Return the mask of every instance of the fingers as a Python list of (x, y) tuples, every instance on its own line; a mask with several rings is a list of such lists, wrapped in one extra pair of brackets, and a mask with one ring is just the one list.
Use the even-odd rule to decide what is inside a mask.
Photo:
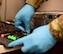
[(18, 21), (16, 22), (15, 23), (15, 27), (23, 31), (24, 31), (24, 28), (20, 25), (23, 23)]
[[(21, 51), (25, 53), (25, 52), (32, 51), (33, 51), (34, 50), (35, 46), (35, 44), (32, 36), (34, 36), (33, 32), (32, 34), (30, 34), (28, 39), (25, 41), (24, 40), (24, 45), (21, 49)], [(36, 46), (36, 48), (37, 48), (37, 47)], [(33, 49), (33, 50), (32, 50), (32, 49)]]
[(20, 39), (17, 40), (12, 42), (7, 46), (10, 47), (14, 47), (18, 45), (21, 45), (23, 41), (23, 38), (22, 40)]
[(31, 43), (33, 42), (31, 38), (27, 39), (24, 43), (24, 46), (20, 49), (24, 52), (26, 52), (30, 50), (30, 49), (35, 45)]
[(9, 47), (14, 47), (18, 45), (24, 44), (25, 46), (25, 41), (29, 40), (28, 41), (30, 40), (30, 35), (28, 36), (26, 36), (19, 39), (10, 43), (8, 46)]

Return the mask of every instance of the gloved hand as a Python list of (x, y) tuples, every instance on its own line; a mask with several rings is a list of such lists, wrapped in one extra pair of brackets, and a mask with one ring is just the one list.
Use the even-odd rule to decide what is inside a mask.
[(30, 22), (33, 17), (34, 13), (34, 7), (30, 6), (32, 5), (27, 4), (21, 9), (20, 10), (16, 15), (15, 18), (15, 27), (23, 31), (26, 30), (27, 33), (30, 33)]
[(26, 36), (15, 41), (10, 43), (8, 46), (9, 47), (13, 47), (19, 45), (23, 43), (25, 45), (20, 49), (25, 53), (26, 52), (33, 53), (37, 53), (35, 54), (39, 53), (43, 53), (47, 51), (53, 47), (56, 43), (57, 41), (50, 33), (49, 28), (48, 30), (48, 25), (44, 25), (44, 26), (39, 27), (35, 29), (32, 33), (27, 36)]

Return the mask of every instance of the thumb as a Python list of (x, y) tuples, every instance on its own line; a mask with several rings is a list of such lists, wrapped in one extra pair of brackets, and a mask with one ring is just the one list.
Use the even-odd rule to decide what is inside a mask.
[(30, 21), (29, 17), (26, 17), (26, 21), (24, 21), (25, 29), (27, 32), (28, 33), (30, 33)]
[(30, 33), (30, 23), (26, 23), (25, 26), (25, 30), (26, 28), (27, 33)]
[(14, 25), (15, 25), (15, 27), (23, 31), (24, 31), (24, 29), (22, 25), (21, 26), (22, 22), (20, 20), (20, 22), (17, 20)]

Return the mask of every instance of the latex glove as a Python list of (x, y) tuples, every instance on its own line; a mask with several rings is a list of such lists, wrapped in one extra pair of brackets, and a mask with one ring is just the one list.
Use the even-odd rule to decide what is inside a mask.
[(27, 4), (21, 9), (20, 10), (16, 15), (15, 18), (15, 27), (23, 31), (26, 30), (27, 33), (30, 33), (30, 22), (33, 17), (34, 13), (34, 9), (31, 5)]
[(48, 25), (44, 25), (46, 26), (42, 26), (37, 28), (30, 34), (29, 35), (19, 39), (13, 42), (12, 42), (7, 46), (12, 47), (19, 45), (23, 43), (24, 45), (21, 49), (25, 54), (25, 52), (34, 53), (44, 53), (53, 47), (56, 43), (57, 42), (55, 38), (53, 38), (53, 37), (50, 33), (49, 28), (48, 30)]

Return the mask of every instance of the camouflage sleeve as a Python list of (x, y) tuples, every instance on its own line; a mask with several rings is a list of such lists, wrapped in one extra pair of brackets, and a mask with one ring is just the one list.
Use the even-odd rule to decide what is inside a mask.
[(42, 3), (47, 0), (26, 0), (26, 4), (27, 3), (31, 5), (35, 8), (38, 8), (41, 4)]
[(59, 41), (63, 41), (63, 15), (61, 15), (61, 16), (57, 18), (50, 23), (49, 24), (49, 29), (54, 38), (55, 38)]

